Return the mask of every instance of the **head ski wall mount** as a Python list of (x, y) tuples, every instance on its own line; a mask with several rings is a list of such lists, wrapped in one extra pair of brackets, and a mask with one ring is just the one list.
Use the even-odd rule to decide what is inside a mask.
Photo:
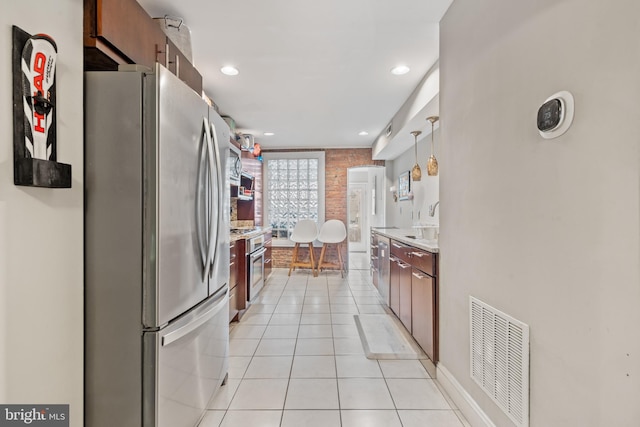
[(15, 185), (55, 188), (71, 188), (71, 165), (57, 162), (56, 101), (56, 84), (55, 77), (57, 46), (51, 37), (43, 34), (31, 35), (13, 25), (13, 38), (12, 61), (13, 72), (14, 180)]

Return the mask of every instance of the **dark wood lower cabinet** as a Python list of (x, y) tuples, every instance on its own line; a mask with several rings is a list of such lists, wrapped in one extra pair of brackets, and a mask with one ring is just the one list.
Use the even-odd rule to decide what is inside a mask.
[(247, 308), (247, 304), (246, 267), (246, 258), (245, 254), (246, 246), (246, 239), (240, 239), (230, 243), (230, 275), (229, 286), (230, 290), (229, 299), (230, 320), (239, 319)]
[(272, 256), (272, 237), (271, 233), (265, 233), (264, 238), (264, 243), (266, 250), (264, 257), (264, 276), (265, 284), (272, 272), (273, 265)]
[(239, 311), (237, 301), (238, 270), (237, 247), (237, 242), (230, 242), (230, 263), (229, 286), (229, 322), (233, 321), (237, 316)]
[(436, 293), (435, 278), (417, 269), (412, 268), (411, 288), (412, 320), (412, 334), (415, 339), (432, 361), (437, 361), (437, 355), (435, 351), (435, 340), (436, 322), (435, 303)]
[(398, 315), (401, 321), (409, 332), (412, 332), (412, 294), (411, 271), (411, 265), (401, 262), (399, 264), (400, 271), (399, 278), (399, 311)]
[(378, 239), (376, 233), (371, 233), (370, 241), (371, 255), (371, 268), (372, 282), (377, 289), (379, 286), (379, 267), (378, 244)]
[[(438, 351), (438, 259), (437, 254), (422, 250), (391, 239), (390, 274), (389, 307), (399, 319), (432, 361), (436, 364), (439, 358)], [(372, 265), (376, 261), (372, 250)]]
[(392, 311), (399, 317), (400, 309), (400, 265), (401, 261), (395, 257), (392, 256), (390, 259), (390, 301), (389, 305)]

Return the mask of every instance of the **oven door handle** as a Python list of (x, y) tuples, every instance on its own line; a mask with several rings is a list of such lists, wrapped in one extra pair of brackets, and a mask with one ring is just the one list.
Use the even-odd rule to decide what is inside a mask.
[(258, 251), (259, 252), (251, 253), (249, 255), (251, 259), (255, 259), (261, 256), (265, 253), (266, 253), (267, 249), (268, 248), (263, 248)]

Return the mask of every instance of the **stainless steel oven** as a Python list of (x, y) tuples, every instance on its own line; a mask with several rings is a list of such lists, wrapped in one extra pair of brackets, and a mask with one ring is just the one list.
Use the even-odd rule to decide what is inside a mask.
[(247, 299), (250, 301), (255, 299), (264, 285), (265, 278), (264, 269), (264, 260), (267, 249), (264, 245), (264, 235), (260, 235), (247, 240), (246, 252), (247, 256), (247, 272), (248, 294)]

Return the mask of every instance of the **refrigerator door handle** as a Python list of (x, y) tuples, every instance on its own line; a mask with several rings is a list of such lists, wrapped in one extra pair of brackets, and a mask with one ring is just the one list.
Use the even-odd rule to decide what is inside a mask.
[[(211, 261), (215, 254), (215, 247), (213, 243), (215, 240), (217, 243), (218, 234), (217, 216), (214, 222), (214, 207), (210, 206), (209, 212), (208, 229), (208, 242), (207, 253), (205, 261), (205, 266), (203, 274), (203, 280), (206, 280), (211, 272), (212, 263)], [(211, 137), (211, 129), (206, 116), (203, 120), (205, 124), (207, 151), (207, 155), (209, 171), (209, 197), (211, 198), (213, 194), (213, 184), (214, 164), (213, 151)], [(215, 231), (215, 238), (214, 235), (214, 229)]]
[[(213, 145), (212, 150), (215, 154), (216, 166), (216, 173), (218, 186), (214, 189), (212, 181), (211, 189), (217, 196), (218, 203), (214, 210), (217, 212), (216, 221), (216, 234), (215, 243), (213, 243), (213, 254), (209, 258), (211, 261), (210, 273), (213, 273), (215, 262), (217, 255), (217, 248), (219, 243), (220, 223), (220, 210), (223, 205), (223, 186), (222, 167), (220, 159), (220, 151), (216, 128), (212, 121), (210, 124), (210, 130), (213, 137)], [(213, 174), (211, 178), (213, 182)]]
[(221, 293), (221, 294), (216, 303), (209, 309), (192, 320), (187, 324), (177, 329), (162, 336), (162, 346), (167, 346), (176, 341), (182, 338), (191, 332), (197, 329), (204, 324), (217, 315), (220, 311), (226, 307), (227, 290)]
[(202, 140), (200, 150), (197, 175), (196, 192), (196, 215), (197, 237), (202, 260), (202, 265), (205, 270), (203, 280), (206, 278), (206, 270), (208, 262), (207, 255), (208, 249), (205, 245), (206, 237), (206, 232), (202, 224), (201, 210), (202, 208), (202, 201), (200, 196), (203, 183), (201, 177), (203, 163), (206, 161), (205, 156), (205, 148), (207, 144), (209, 130), (207, 118), (203, 118), (203, 123)]

